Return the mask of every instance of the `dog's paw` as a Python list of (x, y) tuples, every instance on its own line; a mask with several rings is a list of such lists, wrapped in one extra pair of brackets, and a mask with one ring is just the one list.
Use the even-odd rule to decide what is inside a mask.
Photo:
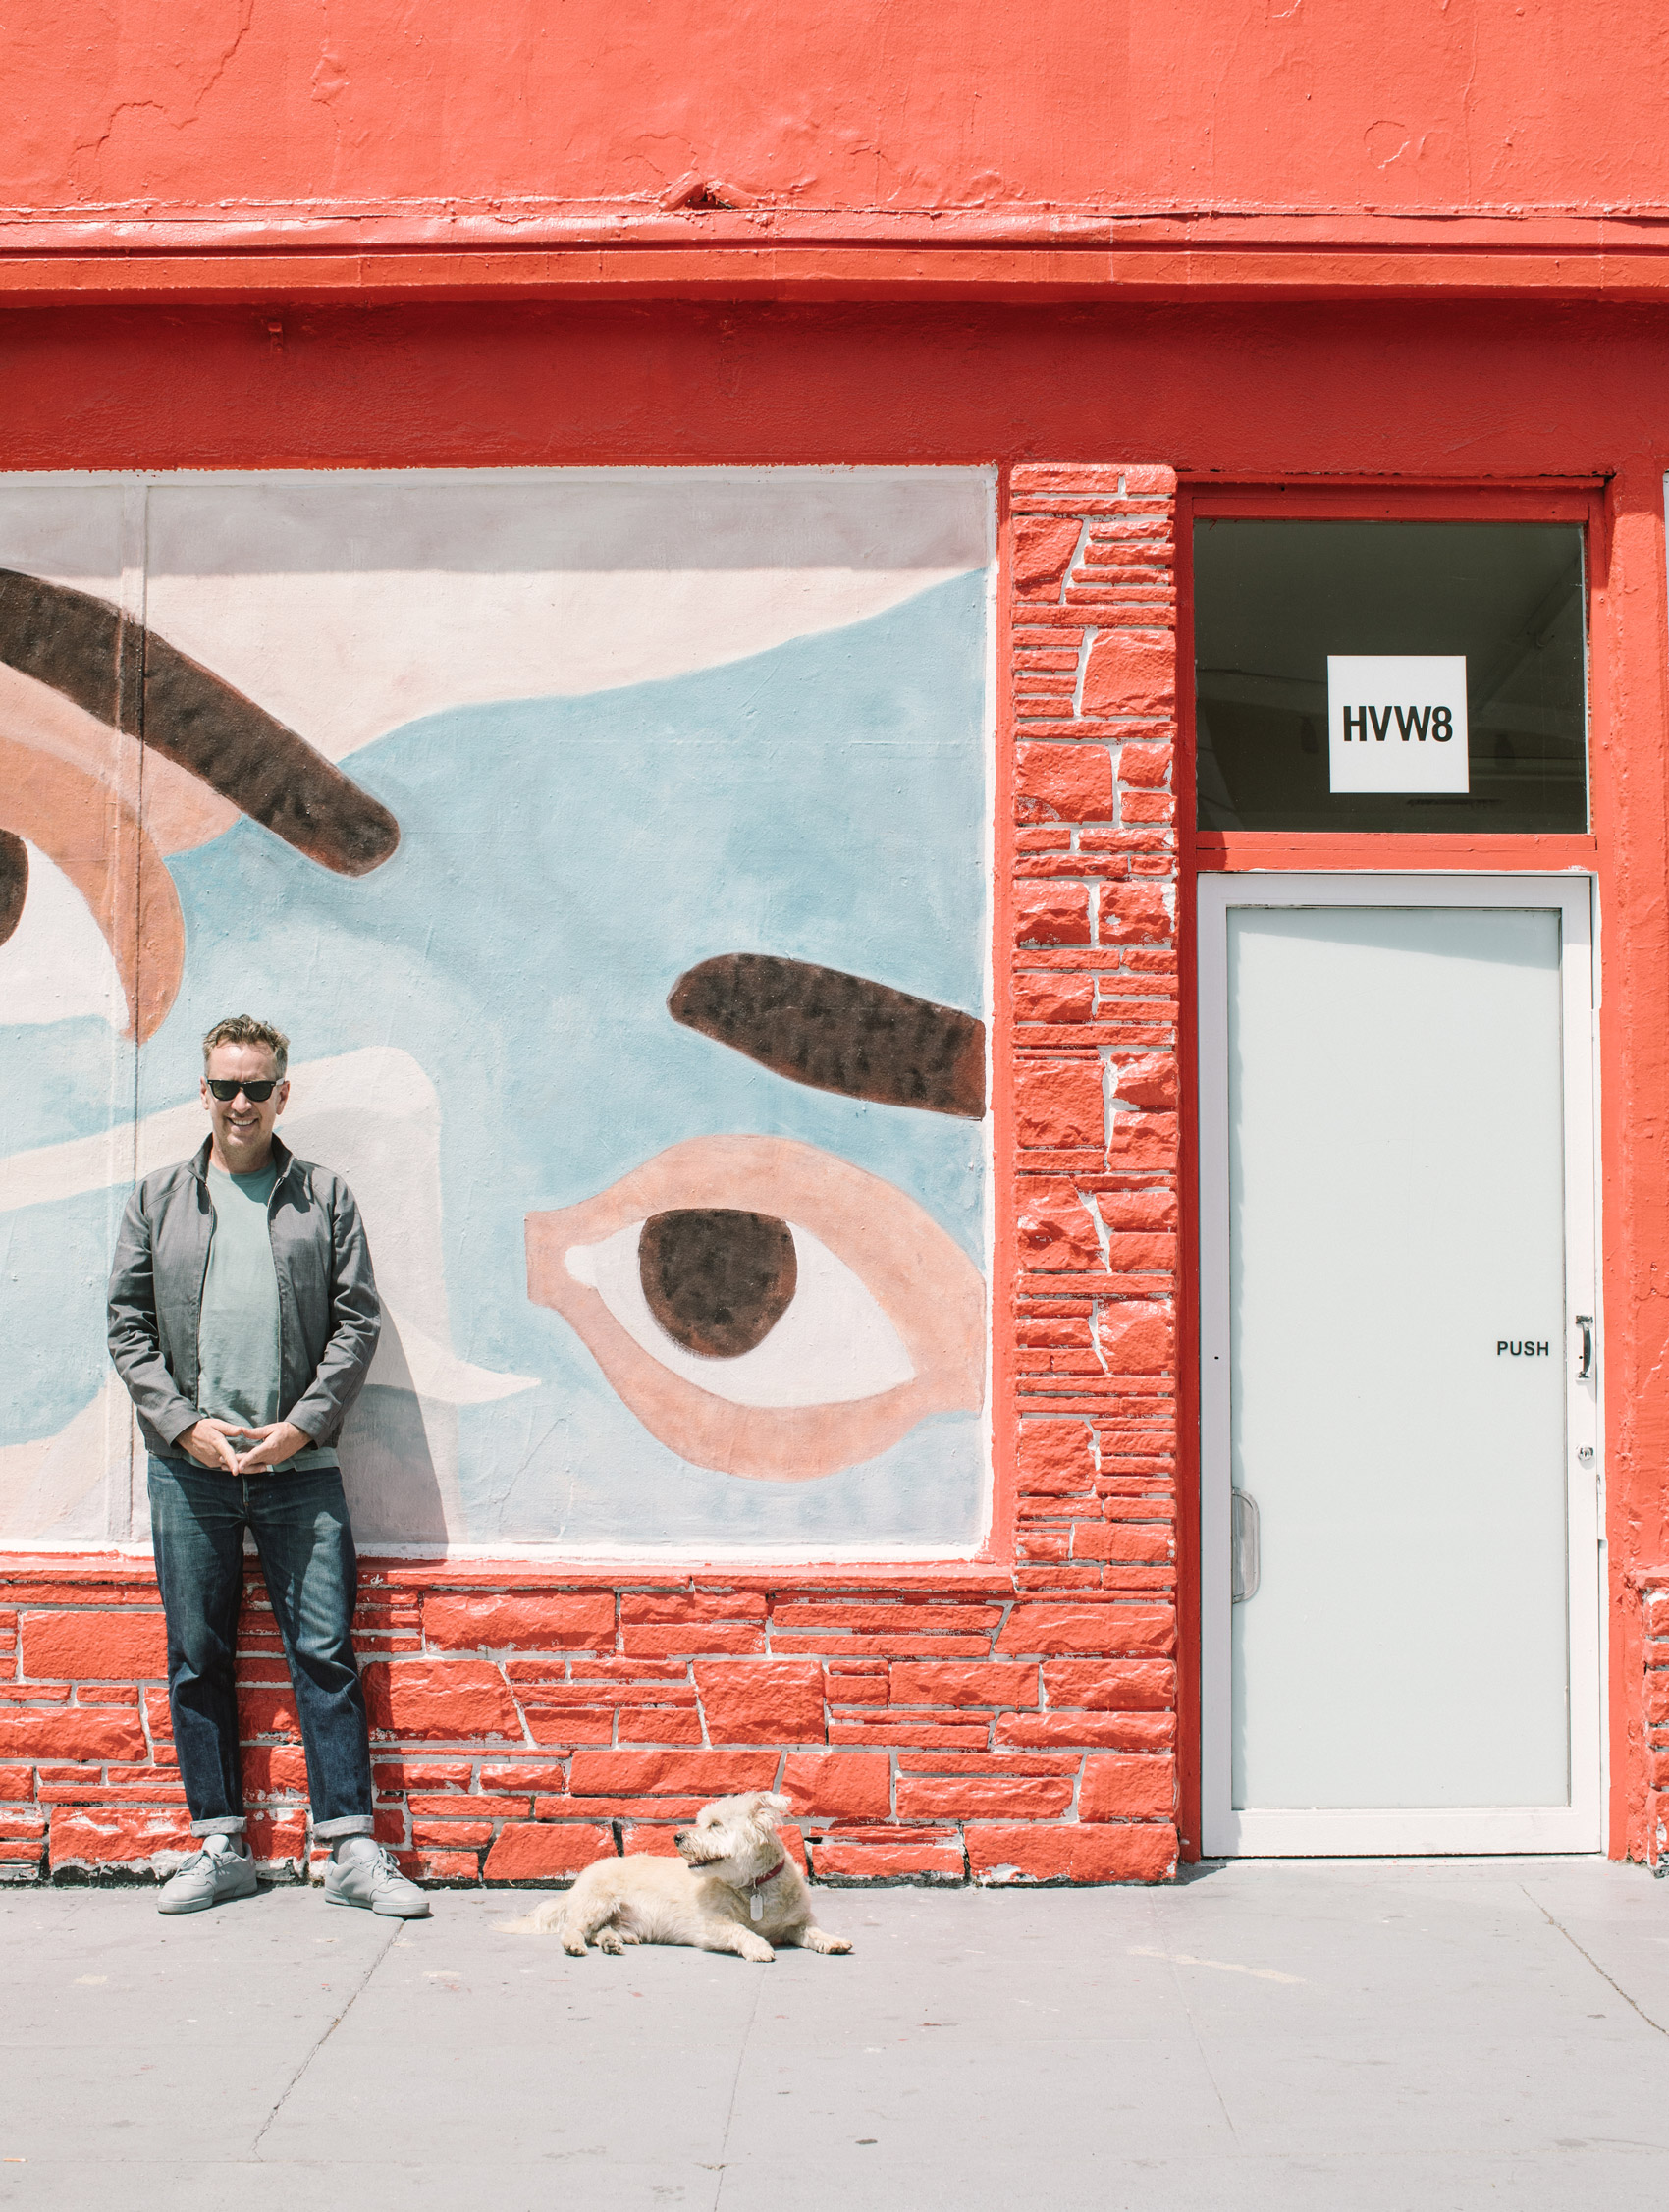
[(825, 1937), (817, 1948), (828, 1955), (836, 1955), (849, 1954), (852, 1949), (852, 1942), (848, 1939), (834, 1937)]
[(624, 1946), (623, 1940), (619, 1932), (612, 1928), (607, 1928), (600, 1932), (596, 1939), (598, 1949), (610, 1955), (618, 1956), (622, 1954)]
[(774, 1963), (777, 1953), (770, 1944), (745, 1932), (739, 1948), (744, 1959), (757, 1963)]
[(568, 1955), (578, 1958), (585, 1958), (587, 1946), (583, 1939), (569, 1936), (564, 1938), (564, 1949)]

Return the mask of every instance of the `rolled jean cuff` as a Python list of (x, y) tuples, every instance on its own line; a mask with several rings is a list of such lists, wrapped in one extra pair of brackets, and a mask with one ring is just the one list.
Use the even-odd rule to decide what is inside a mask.
[(323, 1841), (331, 1841), (348, 1836), (372, 1834), (374, 1826), (373, 1815), (345, 1816), (321, 1822), (315, 1821), (312, 1828), (313, 1838)]
[(245, 1816), (241, 1815), (220, 1817), (191, 1821), (189, 1832), (194, 1836), (205, 1836), (217, 1834), (236, 1835), (242, 1834), (246, 1826)]

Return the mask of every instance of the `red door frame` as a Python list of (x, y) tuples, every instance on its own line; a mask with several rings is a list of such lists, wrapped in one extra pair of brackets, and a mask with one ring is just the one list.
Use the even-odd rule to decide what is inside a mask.
[[(1184, 1860), (1200, 1858), (1201, 1794), (1198, 1110), (1199, 1106), (1198, 996), (1195, 885), (1201, 872), (1579, 871), (1598, 878), (1603, 911), (1617, 793), (1607, 733), (1612, 670), (1597, 641), (1612, 636), (1609, 597), (1610, 512), (1606, 479), (1397, 481), (1370, 477), (1287, 478), (1260, 484), (1183, 478), (1178, 483), (1176, 522), (1178, 738), (1174, 786), (1177, 792), (1178, 889), (1181, 1266), (1178, 1288), (1178, 1455), (1179, 1826)], [(1585, 835), (1202, 832), (1195, 827), (1195, 760), (1193, 527), (1197, 518), (1574, 522), (1586, 530), (1589, 832)], [(1598, 1132), (1601, 1161), (1610, 1154), (1608, 1124), (1602, 1109)], [(1616, 1805), (1618, 1744), (1612, 1743), (1612, 1805)], [(1614, 1731), (1621, 1718), (1613, 1696), (1609, 1718)]]

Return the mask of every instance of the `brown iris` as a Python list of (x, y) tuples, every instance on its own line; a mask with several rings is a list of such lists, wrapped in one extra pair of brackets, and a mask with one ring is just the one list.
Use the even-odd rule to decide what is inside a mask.
[(744, 1211), (712, 1209), (666, 1212), (645, 1219), (639, 1236), (639, 1262), (642, 1290), (657, 1322), (685, 1350), (705, 1357), (730, 1359), (752, 1350), (763, 1341), (793, 1300), (798, 1275), (795, 1249), (789, 1224), (778, 1217)]

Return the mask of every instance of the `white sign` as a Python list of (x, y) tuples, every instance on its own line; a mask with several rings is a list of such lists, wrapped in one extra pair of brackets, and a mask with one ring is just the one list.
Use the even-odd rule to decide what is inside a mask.
[(1468, 792), (1469, 786), (1465, 656), (1328, 656), (1329, 788), (1333, 792)]

